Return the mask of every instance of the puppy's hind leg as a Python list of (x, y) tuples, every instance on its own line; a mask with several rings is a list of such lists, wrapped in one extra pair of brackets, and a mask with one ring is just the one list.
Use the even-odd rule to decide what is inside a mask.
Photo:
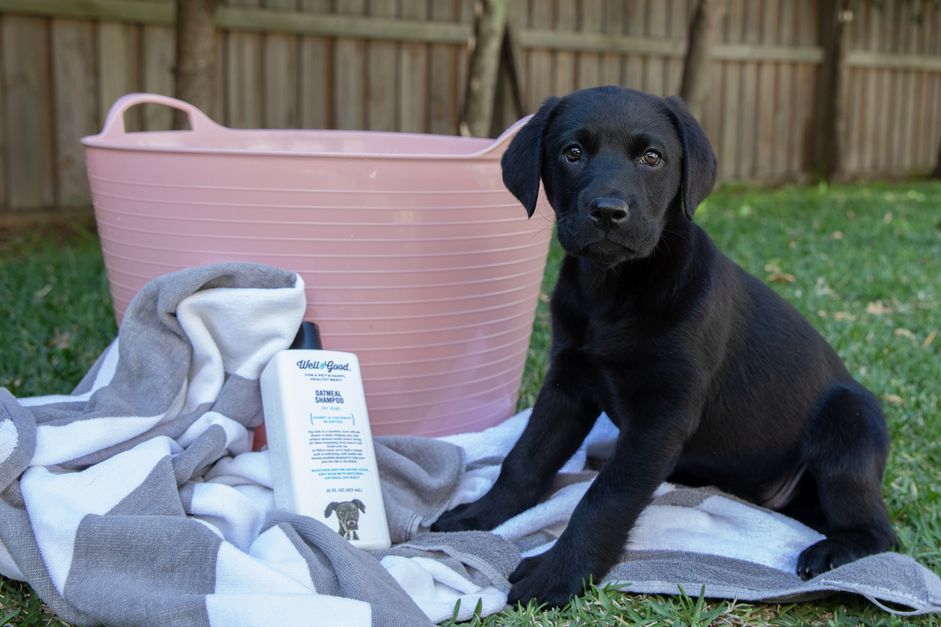
[(826, 395), (817, 414), (811, 421), (804, 447), (807, 469), (816, 485), (820, 510), (826, 523), (826, 539), (808, 548), (799, 556), (797, 572), (805, 580), (827, 571), (863, 557), (888, 550), (896, 544), (882, 496), (882, 481), (889, 444), (889, 439), (884, 417), (878, 402), (869, 392), (854, 382), (833, 386)]

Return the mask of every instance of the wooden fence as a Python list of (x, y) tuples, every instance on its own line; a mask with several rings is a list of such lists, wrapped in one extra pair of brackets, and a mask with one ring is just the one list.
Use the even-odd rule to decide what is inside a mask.
[[(234, 127), (321, 127), (456, 133), (473, 20), (473, 0), (226, 0), (219, 9), (212, 118)], [(89, 199), (80, 137), (97, 132), (111, 103), (124, 92), (141, 91), (173, 94), (173, 4), (171, 0), (0, 0), (0, 220), (37, 211), (88, 207)], [(814, 0), (730, 0), (719, 34), (702, 122), (718, 154), (723, 180), (782, 181), (800, 179), (808, 167), (816, 76), (822, 55), (818, 42), (818, 3)], [(934, 0), (857, 0), (852, 14), (845, 94), (845, 169), (850, 175), (877, 176), (926, 171), (933, 166), (941, 139), (941, 9)], [(617, 83), (664, 95), (677, 91), (693, 0), (510, 0), (525, 109), (532, 112), (545, 97), (592, 85)], [(147, 106), (128, 113), (129, 128), (144, 130), (170, 127), (169, 110)]]

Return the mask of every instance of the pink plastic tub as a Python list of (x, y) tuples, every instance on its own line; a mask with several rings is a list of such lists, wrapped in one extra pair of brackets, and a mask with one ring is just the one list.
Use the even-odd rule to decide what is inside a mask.
[[(150, 278), (189, 266), (225, 261), (263, 262), (301, 273), (307, 286), (307, 318), (319, 323), (327, 347), (359, 354), (374, 433), (438, 435), (483, 429), (508, 417), (515, 409), (551, 233), (551, 209), (542, 204), (533, 219), (503, 186), (498, 161), (519, 123), (496, 140), (396, 133), (294, 130), (234, 130), (218, 125), (188, 103), (158, 95), (132, 94), (119, 99), (110, 110), (101, 133), (84, 139), (93, 202), (115, 311), (119, 323), (131, 298)], [(123, 112), (145, 102), (177, 108), (187, 113), (192, 131), (125, 133)]]

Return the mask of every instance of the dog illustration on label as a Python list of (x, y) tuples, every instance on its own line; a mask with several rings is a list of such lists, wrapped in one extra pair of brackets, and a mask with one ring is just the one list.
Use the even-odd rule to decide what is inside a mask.
[(358, 499), (354, 499), (350, 501), (328, 503), (324, 513), (325, 518), (329, 518), (332, 513), (335, 512), (338, 520), (338, 534), (349, 540), (359, 540), (357, 532), (360, 513), (366, 513), (365, 505)]

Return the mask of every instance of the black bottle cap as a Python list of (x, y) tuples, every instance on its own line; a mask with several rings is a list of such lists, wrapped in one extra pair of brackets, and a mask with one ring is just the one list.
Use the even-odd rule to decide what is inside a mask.
[(318, 325), (309, 321), (303, 321), (295, 338), (289, 349), (316, 349), (318, 350), (323, 348)]

